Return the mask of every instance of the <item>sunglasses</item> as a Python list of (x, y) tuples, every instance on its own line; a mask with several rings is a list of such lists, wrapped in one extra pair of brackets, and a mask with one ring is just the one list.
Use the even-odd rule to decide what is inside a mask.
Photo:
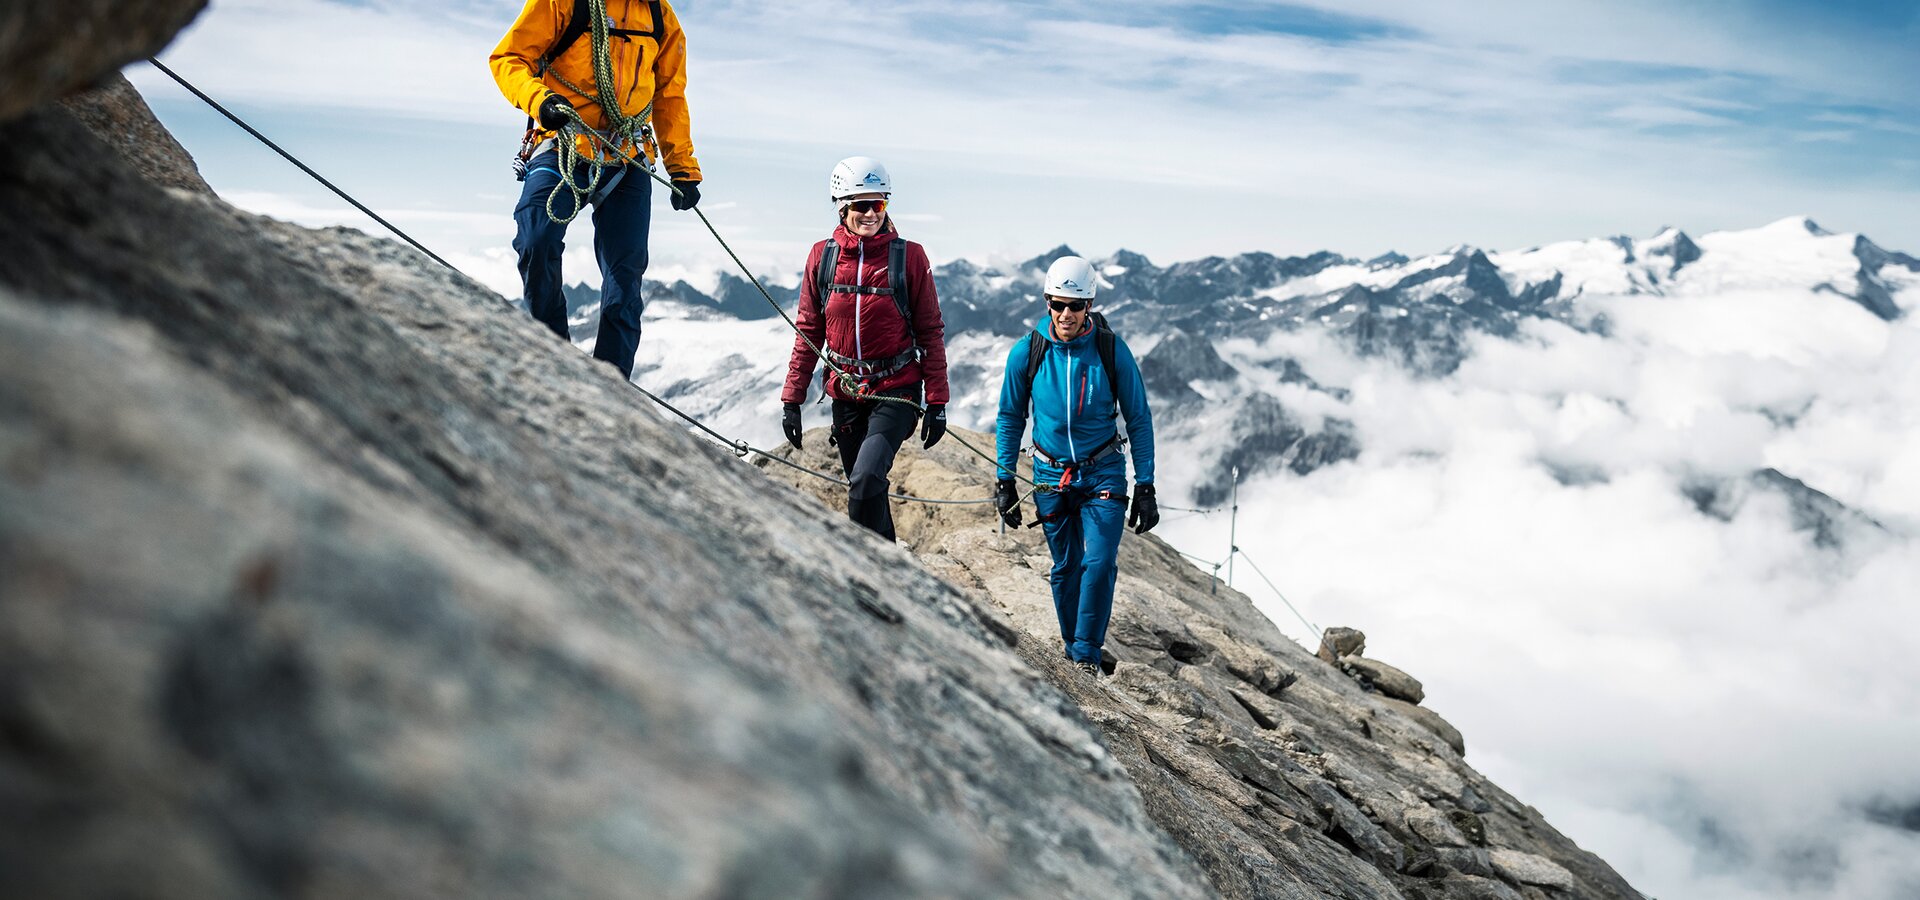
[(884, 213), (888, 205), (888, 199), (870, 199), (849, 201), (848, 208), (856, 213), (863, 214), (870, 212), (877, 212)]
[(1066, 301), (1049, 299), (1049, 305), (1052, 311), (1056, 312), (1069, 311), (1078, 313), (1085, 310), (1090, 302), (1083, 299)]

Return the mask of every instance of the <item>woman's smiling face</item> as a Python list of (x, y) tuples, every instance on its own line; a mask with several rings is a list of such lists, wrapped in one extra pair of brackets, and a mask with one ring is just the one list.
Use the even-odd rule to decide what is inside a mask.
[(887, 195), (880, 193), (864, 193), (853, 197), (843, 213), (843, 223), (849, 231), (860, 237), (870, 237), (878, 234), (886, 219)]

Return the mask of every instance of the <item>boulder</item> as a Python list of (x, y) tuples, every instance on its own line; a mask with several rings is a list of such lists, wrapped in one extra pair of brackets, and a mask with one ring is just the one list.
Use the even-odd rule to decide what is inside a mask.
[(0, 122), (11, 120), (42, 104), (99, 83), (127, 63), (156, 54), (205, 7), (207, 0), (11, 0), (0, 6)]
[(1335, 662), (1341, 657), (1362, 655), (1365, 647), (1365, 634), (1358, 630), (1345, 627), (1333, 627), (1325, 630), (1317, 654), (1324, 661)]
[(1571, 890), (1575, 884), (1572, 874), (1563, 866), (1537, 855), (1507, 848), (1496, 848), (1489, 852), (1492, 864), (1501, 876), (1515, 883)]
[(1424, 688), (1418, 680), (1396, 668), (1378, 661), (1355, 656), (1341, 659), (1340, 664), (1349, 674), (1363, 679), (1383, 695), (1417, 705), (1424, 698)]
[(1425, 707), (1392, 697), (1384, 697), (1385, 705), (1410, 719), (1439, 738), (1457, 754), (1465, 756), (1464, 736), (1449, 722), (1433, 711)]

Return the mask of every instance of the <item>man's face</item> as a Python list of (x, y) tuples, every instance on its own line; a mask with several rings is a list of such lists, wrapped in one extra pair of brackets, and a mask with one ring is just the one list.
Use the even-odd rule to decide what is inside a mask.
[(1085, 326), (1092, 302), (1084, 299), (1048, 296), (1047, 300), (1049, 315), (1052, 321), (1055, 337), (1064, 340), (1077, 336)]

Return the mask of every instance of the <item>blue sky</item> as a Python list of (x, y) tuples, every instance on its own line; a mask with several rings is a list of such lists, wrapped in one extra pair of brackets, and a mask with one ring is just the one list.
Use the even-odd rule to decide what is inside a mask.
[[(1428, 252), (1463, 242), (1500, 249), (1613, 233), (1644, 235), (1667, 223), (1697, 232), (1753, 226), (1795, 213), (1908, 250), (1920, 250), (1920, 52), (1920, 4), (1716, 0), (1696, 3), (1355, 0), (1279, 4), (1110, 2), (850, 4), (813, 0), (776, 4), (691, 0), (675, 5), (689, 33), (694, 139), (708, 177), (706, 210), (756, 267), (786, 273), (831, 223), (822, 183), (834, 160), (860, 152), (880, 157), (895, 171), (900, 227), (940, 258), (1026, 257), (1063, 242), (1099, 255), (1127, 246), (1161, 262), (1245, 251)], [(520, 5), (510, 0), (219, 0), (165, 56), (172, 65), (431, 245), (501, 290), (512, 290), (510, 207), (517, 188), (505, 168), (523, 120), (493, 89), (484, 58)], [(311, 224), (362, 220), (139, 64), (128, 70), (221, 190), (241, 205)], [(655, 222), (658, 274), (711, 272), (724, 260), (701, 229), (662, 207)], [(571, 244), (570, 272), (593, 282), (584, 222)]]

